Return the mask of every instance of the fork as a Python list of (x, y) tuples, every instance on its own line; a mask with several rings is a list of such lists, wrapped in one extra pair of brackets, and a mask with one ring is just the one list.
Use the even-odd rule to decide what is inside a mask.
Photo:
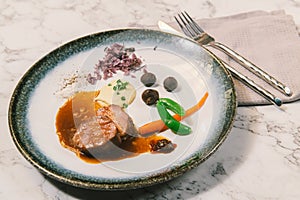
[[(179, 25), (184, 34), (192, 38), (201, 45), (208, 45), (222, 51), (244, 67), (256, 75), (287, 96), (291, 96), (292, 94), (291, 90), (286, 86), (282, 83), (248, 60), (225, 45), (215, 41), (215, 39), (204, 31), (188, 14), (187, 12), (181, 12), (175, 19)], [(279, 99), (270, 93), (271, 92), (266, 91), (258, 86), (258, 89), (256, 88), (257, 86), (254, 82), (236, 71), (223, 61), (221, 61), (225, 63), (226, 67), (235, 76), (243, 82), (259, 93), (263, 93), (261, 95), (268, 99), (272, 98), (273, 104), (275, 99)]]
[(256, 75), (287, 96), (291, 96), (292, 94), (291, 90), (286, 86), (282, 83), (254, 64), (253, 63), (242, 56), (225, 45), (215, 41), (215, 39), (204, 31), (188, 14), (187, 12), (182, 12), (178, 16), (180, 20), (180, 22), (175, 16), (175, 19), (184, 33), (195, 40), (199, 43), (203, 45), (208, 45), (222, 51), (244, 67)]

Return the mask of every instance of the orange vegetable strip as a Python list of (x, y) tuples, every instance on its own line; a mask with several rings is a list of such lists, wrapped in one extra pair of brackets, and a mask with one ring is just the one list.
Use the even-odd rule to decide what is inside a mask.
[[(141, 136), (148, 136), (152, 135), (156, 133), (162, 132), (168, 129), (168, 128), (164, 123), (162, 120), (158, 120), (151, 122), (144, 125), (139, 128), (138, 130)], [(186, 110), (184, 117), (177, 114), (173, 115), (173, 116), (176, 120), (180, 121), (191, 115), (199, 110), (204, 104), (205, 103), (208, 96), (208, 92), (207, 91), (197, 104), (190, 108)]]

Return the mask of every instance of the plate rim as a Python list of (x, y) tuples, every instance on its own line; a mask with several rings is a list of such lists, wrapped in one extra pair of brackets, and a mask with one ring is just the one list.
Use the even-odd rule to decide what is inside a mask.
[(122, 28), (120, 29), (111, 29), (88, 34), (76, 38), (68, 41), (63, 44), (56, 47), (48, 52), (39, 59), (36, 60), (26, 71), (18, 82), (10, 98), (8, 114), (8, 120), (10, 133), (14, 143), (22, 155), (27, 160), (42, 173), (58, 181), (79, 187), (91, 189), (104, 190), (123, 190), (139, 188), (149, 186), (167, 181), (179, 176), (188, 171), (194, 168), (209, 158), (221, 145), (224, 142), (233, 126), (233, 122), (236, 114), (237, 106), (236, 91), (233, 82), (232, 77), (218, 58), (209, 50), (205, 47), (201, 46), (222, 68), (229, 80), (232, 90), (231, 103), (231, 110), (229, 122), (225, 128), (224, 125), (217, 141), (212, 149), (205, 150), (204, 158), (194, 154), (184, 161), (185, 163), (162, 173), (158, 173), (149, 177), (139, 177), (133, 182), (126, 179), (119, 182), (98, 182), (86, 180), (81, 180), (78, 178), (70, 177), (66, 177), (61, 174), (55, 173), (41, 162), (34, 160), (31, 153), (23, 147), (17, 136), (20, 133), (15, 130), (15, 123), (13, 117), (12, 111), (15, 105), (17, 95), (23, 87), (23, 84), (26, 79), (36, 67), (36, 65), (45, 59), (60, 48), (65, 48), (67, 45), (78, 42), (80, 40), (88, 39), (88, 37), (96, 36), (100, 36), (105, 33), (116, 31), (139, 31), (154, 32), (180, 38), (184, 40), (188, 40), (197, 45), (199, 45), (191, 39), (174, 34), (152, 29), (140, 28)]

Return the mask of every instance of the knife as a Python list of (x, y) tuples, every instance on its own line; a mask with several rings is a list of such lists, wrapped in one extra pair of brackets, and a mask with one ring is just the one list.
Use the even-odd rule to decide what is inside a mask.
[[(224, 61), (222, 59), (218, 58), (222, 63), (227, 70), (237, 79), (241, 81), (242, 83), (246, 85), (258, 94), (273, 104), (277, 105), (275, 106), (280, 106), (282, 105), (282, 101), (280, 98), (276, 97), (271, 93), (258, 85), (253, 81), (246, 76), (242, 74), (237, 71)], [(162, 21), (158, 21), (158, 26), (160, 30), (165, 32), (181, 36), (186, 38), (191, 39), (167, 24), (168, 23), (166, 23)]]
[[(158, 26), (160, 30), (165, 32), (181, 36), (182, 37), (188, 38), (187, 36), (180, 32), (175, 29), (166, 23), (162, 21), (159, 20), (158, 22)], [(191, 39), (190, 37), (189, 39)]]

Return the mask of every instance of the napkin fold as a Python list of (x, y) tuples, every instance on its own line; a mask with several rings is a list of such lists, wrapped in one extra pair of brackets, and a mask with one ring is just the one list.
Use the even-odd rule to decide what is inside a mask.
[[(264, 11), (254, 11), (225, 17), (202, 19), (196, 20), (199, 24), (207, 33), (211, 35), (219, 42), (223, 43), (261, 68), (275, 78), (289, 87), (293, 93), (292, 97), (287, 97), (272, 87), (238, 64), (223, 53), (212, 48), (208, 48), (215, 54), (237, 70), (253, 80), (259, 85), (268, 90), (285, 102), (292, 102), (300, 99), (300, 39), (296, 24), (291, 16), (281, 10), (279, 11), (266, 12)], [(234, 84), (236, 85), (238, 105), (256, 105), (271, 104), (266, 100), (239, 81), (234, 79)], [(172, 26), (178, 30), (178, 26), (174, 23)]]

